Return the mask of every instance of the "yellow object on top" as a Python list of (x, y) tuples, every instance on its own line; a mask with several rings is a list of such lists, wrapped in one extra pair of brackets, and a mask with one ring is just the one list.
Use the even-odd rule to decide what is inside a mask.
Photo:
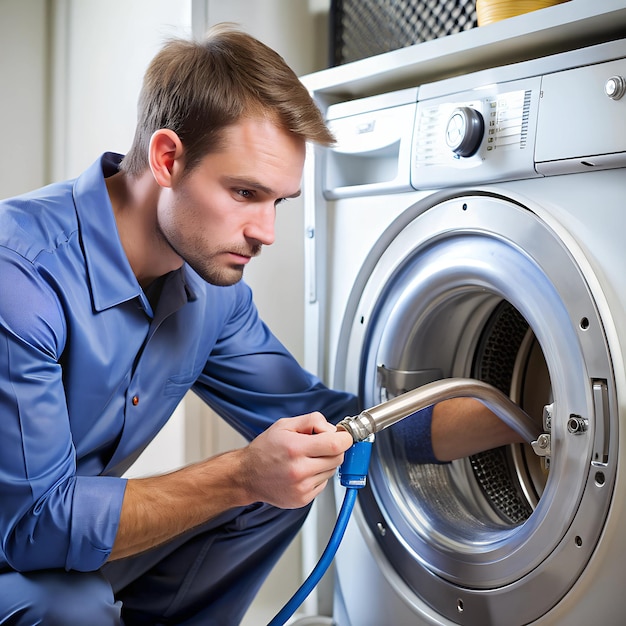
[(479, 26), (482, 26), (505, 19), (533, 11), (563, 3), (570, 0), (476, 0), (477, 21)]

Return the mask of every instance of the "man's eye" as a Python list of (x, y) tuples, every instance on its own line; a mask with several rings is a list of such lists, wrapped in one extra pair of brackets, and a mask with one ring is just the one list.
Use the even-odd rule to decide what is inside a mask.
[(277, 206), (286, 202), (287, 202), (287, 198), (280, 198), (275, 201), (275, 206)]
[(250, 199), (254, 197), (254, 195), (252, 191), (245, 189), (239, 189), (241, 190), (237, 190), (237, 194), (246, 199)]

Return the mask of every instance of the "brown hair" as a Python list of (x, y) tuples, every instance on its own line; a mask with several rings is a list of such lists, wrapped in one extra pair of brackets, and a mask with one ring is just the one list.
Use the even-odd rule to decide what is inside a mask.
[(321, 113), (305, 87), (279, 54), (253, 37), (228, 24), (220, 24), (210, 29), (205, 40), (198, 42), (176, 39), (170, 40), (154, 58), (147, 70), (139, 98), (137, 126), (133, 143), (121, 166), (129, 175), (138, 175), (148, 167), (148, 148), (152, 133), (165, 127), (177, 133), (185, 149), (185, 168), (188, 173), (206, 154), (220, 149), (221, 130), (244, 117), (268, 117), (286, 130), (308, 141), (325, 145), (333, 144), (334, 138), (324, 123)]

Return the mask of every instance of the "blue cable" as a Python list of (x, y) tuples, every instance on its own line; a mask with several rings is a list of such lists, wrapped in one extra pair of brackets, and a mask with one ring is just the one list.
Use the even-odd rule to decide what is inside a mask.
[(318, 583), (330, 565), (335, 555), (347, 526), (357, 495), (357, 488), (347, 488), (342, 506), (330, 539), (323, 554), (309, 576), (297, 591), (276, 616), (272, 620), (268, 626), (282, 626), (295, 612)]
[(268, 626), (282, 626), (291, 617), (321, 579), (332, 562), (341, 542), (357, 498), (357, 490), (365, 486), (367, 473), (373, 440), (373, 435), (370, 439), (356, 443), (346, 452), (343, 463), (340, 468), (340, 476), (341, 484), (347, 488), (336, 523), (328, 543), (321, 557), (309, 576), (276, 616), (269, 622)]

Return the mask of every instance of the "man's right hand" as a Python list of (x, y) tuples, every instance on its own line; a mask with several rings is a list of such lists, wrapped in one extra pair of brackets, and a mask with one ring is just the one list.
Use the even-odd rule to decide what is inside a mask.
[(322, 491), (343, 460), (343, 454), (353, 443), (352, 437), (345, 431), (339, 430), (327, 421), (321, 413), (313, 413), (279, 420), (242, 450), (242, 466), (240, 476), (253, 501), (262, 501), (281, 508), (299, 508), (308, 504)]

